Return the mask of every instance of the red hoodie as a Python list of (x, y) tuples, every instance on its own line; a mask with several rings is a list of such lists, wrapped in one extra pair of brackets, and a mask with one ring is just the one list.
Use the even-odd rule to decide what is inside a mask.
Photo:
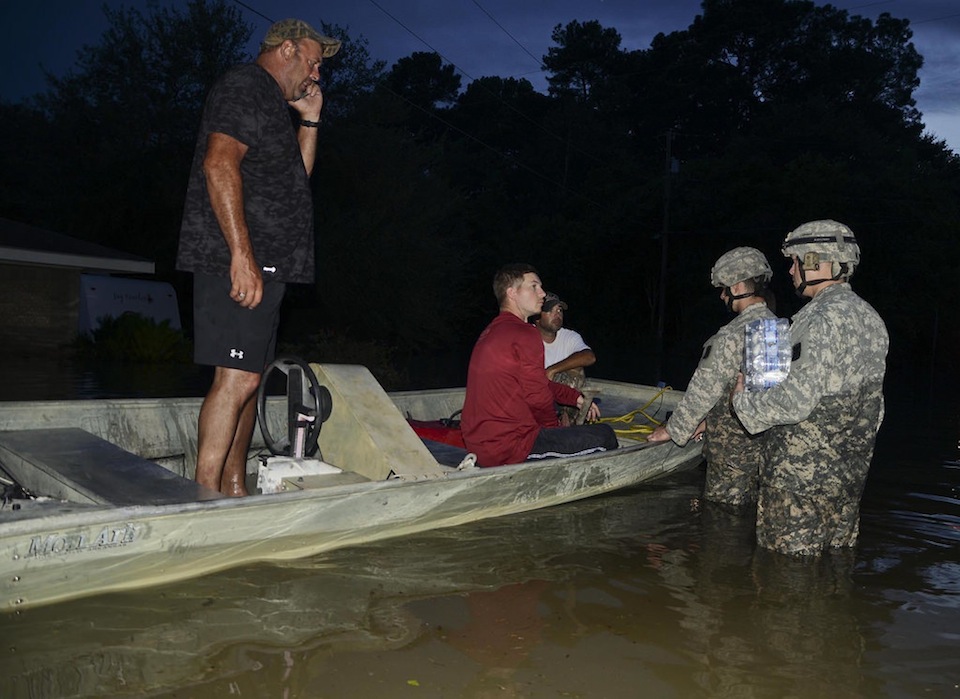
[(559, 426), (554, 404), (575, 405), (581, 394), (575, 389), (548, 380), (545, 373), (543, 344), (538, 330), (511, 313), (502, 311), (479, 336), (472, 353), (468, 371), (465, 400), (461, 418), (462, 433), (467, 449), (475, 453), (481, 466), (496, 466), (523, 462), (529, 454), (541, 428)]

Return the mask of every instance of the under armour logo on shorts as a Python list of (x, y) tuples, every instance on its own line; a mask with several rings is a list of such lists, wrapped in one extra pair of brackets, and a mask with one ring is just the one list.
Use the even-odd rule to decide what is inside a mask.
[(244, 355), (244, 351), (236, 349), (231, 349), (229, 354), (230, 358), (234, 358), (242, 360)]

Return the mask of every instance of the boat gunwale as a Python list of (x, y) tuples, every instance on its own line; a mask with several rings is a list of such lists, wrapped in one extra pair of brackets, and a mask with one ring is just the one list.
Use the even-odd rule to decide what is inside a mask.
[[(283, 504), (314, 500), (320, 501), (361, 492), (386, 491), (398, 488), (425, 486), (476, 478), (511, 478), (517, 474), (549, 469), (566, 468), (566, 464), (577, 465), (596, 462), (621, 460), (636, 452), (658, 447), (669, 447), (671, 443), (651, 444), (637, 444), (611, 451), (570, 457), (561, 460), (553, 459), (492, 467), (476, 467), (460, 470), (451, 470), (433, 478), (403, 479), (402, 478), (335, 485), (269, 494), (253, 494), (243, 497), (158, 505), (92, 506), (83, 505), (82, 509), (60, 513), (52, 511), (36, 516), (10, 520), (0, 523), (0, 540), (9, 536), (21, 536), (37, 529), (37, 524), (43, 522), (45, 528), (55, 523), (58, 529), (91, 526), (125, 520), (175, 516), (183, 514), (239, 509), (282, 508)], [(77, 503), (64, 502), (64, 505), (77, 506)]]

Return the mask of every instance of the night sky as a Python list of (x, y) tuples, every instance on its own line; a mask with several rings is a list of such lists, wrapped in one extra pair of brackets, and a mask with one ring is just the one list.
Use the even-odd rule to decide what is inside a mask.
[[(318, 2), (248, 0), (238, 4), (246, 21), (254, 26), (251, 54), (272, 20), (295, 16), (319, 25), (320, 20), (346, 28), (351, 38), (365, 37), (372, 57), (386, 60), (388, 66), (415, 51), (435, 51), (460, 70), (464, 87), (476, 77), (492, 76), (525, 78), (543, 92), (547, 83), (538, 61), (552, 43), (550, 36), (555, 25), (595, 19), (620, 33), (624, 50), (644, 49), (657, 33), (686, 29), (700, 10), (700, 0), (474, 0), (329, 0)], [(0, 24), (6, 31), (0, 46), (0, 98), (12, 102), (46, 89), (41, 66), (59, 77), (68, 72), (80, 46), (97, 43), (107, 23), (100, 7), (134, 7), (144, 10), (152, 6), (186, 5), (186, 0), (127, 0), (92, 0), (25, 2), (19, 0), (1, 5)], [(882, 12), (911, 19), (915, 46), (925, 59), (920, 89), (914, 94), (929, 131), (960, 152), (960, 0), (841, 0), (832, 4), (853, 14), (874, 18)]]

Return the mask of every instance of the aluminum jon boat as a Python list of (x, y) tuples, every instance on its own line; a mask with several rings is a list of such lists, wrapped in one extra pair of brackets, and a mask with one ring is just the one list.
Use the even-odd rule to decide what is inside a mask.
[[(305, 364), (297, 360), (280, 368), (289, 378), (286, 396), (259, 396), (262, 430), (256, 430), (248, 461), (248, 477), (259, 473), (265, 492), (243, 498), (226, 498), (193, 482), (200, 398), (0, 402), (0, 477), (7, 476), (0, 512), (0, 611), (10, 611), (110, 591), (152, 586), (252, 563), (296, 559), (339, 548), (551, 506), (630, 487), (700, 462), (700, 443), (678, 448), (672, 442), (650, 444), (630, 438), (629, 431), (665, 419), (682, 393), (620, 382), (589, 379), (586, 392), (596, 398), (605, 416), (624, 416), (620, 449), (591, 455), (479, 469), (463, 449), (420, 437), (411, 424), (454, 415), (462, 406), (463, 388), (386, 393), (366, 368), (357, 365)], [(321, 458), (297, 458), (307, 416), (306, 441), (316, 441)], [(285, 450), (294, 456), (266, 457)]]

